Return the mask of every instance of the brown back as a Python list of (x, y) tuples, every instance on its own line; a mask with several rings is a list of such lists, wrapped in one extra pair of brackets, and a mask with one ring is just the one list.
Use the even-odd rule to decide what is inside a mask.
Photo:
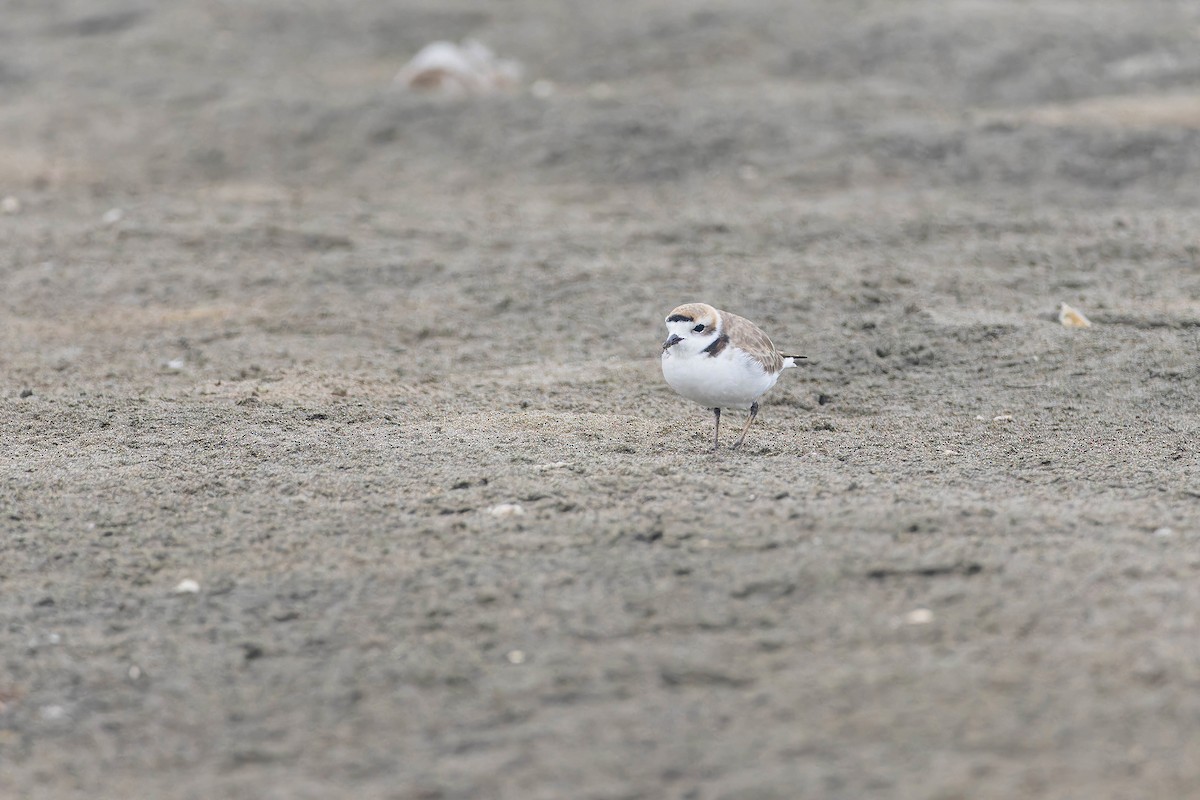
[(783, 367), (784, 359), (767, 335), (752, 322), (744, 318), (725, 311), (719, 311), (723, 333), (730, 337), (734, 345), (740, 348), (761, 365), (769, 373), (779, 372)]

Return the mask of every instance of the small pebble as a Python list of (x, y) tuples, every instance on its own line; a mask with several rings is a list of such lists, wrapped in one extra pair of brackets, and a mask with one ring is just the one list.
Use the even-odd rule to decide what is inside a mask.
[(904, 618), (906, 623), (912, 625), (919, 625), (928, 624), (933, 621), (933, 614), (931, 610), (924, 608), (918, 608), (907, 613)]
[(488, 509), (488, 513), (497, 517), (504, 517), (524, 515), (525, 513), (523, 507), (518, 504), (504, 503), (493, 506)]
[(176, 358), (166, 362), (166, 367), (171, 370), (178, 371), (184, 369), (186, 363), (184, 359), (180, 358)]
[(18, 198), (10, 195), (3, 198), (0, 202), (0, 212), (7, 214), (16, 214), (20, 212), (21, 208), (21, 204)]
[(176, 594), (197, 594), (200, 590), (200, 586), (198, 582), (192, 579), (183, 579), (175, 587), (173, 591)]
[(1001, 414), (993, 417), (993, 422), (1007, 422), (1013, 420), (1013, 416), (1010, 414)]
[(29, 388), (25, 388), (20, 391), (20, 396), (22, 399), (30, 397), (34, 394), (33, 390)]
[(520, 650), (512, 650), (506, 654), (506, 658), (510, 664), (518, 665), (526, 662), (526, 654)]
[(1155, 530), (1153, 534), (1154, 536), (1164, 538), (1172, 536), (1174, 532), (1172, 528), (1163, 526)]
[(128, 677), (132, 680), (137, 680), (141, 677), (142, 673), (141, 668), (137, 665), (131, 665), (128, 670)]
[(107, 225), (113, 225), (121, 221), (125, 213), (119, 208), (112, 208), (104, 213), (102, 216), (102, 222)]

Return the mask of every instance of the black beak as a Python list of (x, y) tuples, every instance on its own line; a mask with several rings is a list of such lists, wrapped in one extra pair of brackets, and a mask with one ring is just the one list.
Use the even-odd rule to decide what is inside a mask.
[(663, 343), (663, 350), (664, 352), (676, 344), (683, 340), (680, 336), (673, 334)]

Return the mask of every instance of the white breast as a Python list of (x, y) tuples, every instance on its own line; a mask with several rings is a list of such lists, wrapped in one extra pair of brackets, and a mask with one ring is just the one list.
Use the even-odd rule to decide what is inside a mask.
[(734, 348), (728, 347), (715, 358), (703, 353), (692, 355), (667, 350), (662, 357), (663, 376), (673, 390), (685, 398), (708, 408), (726, 408), (747, 409), (776, 383), (780, 373), (767, 373), (760, 364)]

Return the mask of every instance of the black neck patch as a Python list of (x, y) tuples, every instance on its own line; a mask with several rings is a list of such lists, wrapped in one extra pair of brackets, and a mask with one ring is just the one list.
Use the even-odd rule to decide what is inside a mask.
[(727, 345), (729, 341), (729, 336), (725, 334), (721, 334), (718, 338), (711, 343), (708, 347), (704, 348), (702, 352), (707, 354), (711, 357), (715, 357), (720, 354)]
[(673, 314), (667, 318), (667, 322), (693, 322), (694, 318), (690, 316), (679, 314)]

